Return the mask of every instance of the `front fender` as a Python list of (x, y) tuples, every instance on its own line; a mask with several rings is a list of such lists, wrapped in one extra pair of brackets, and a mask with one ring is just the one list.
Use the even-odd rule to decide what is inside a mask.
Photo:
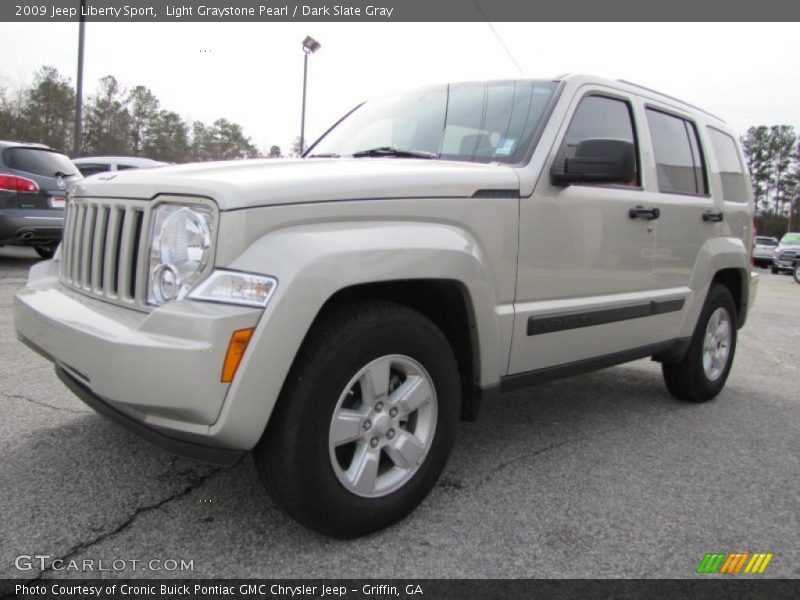
[(341, 289), (359, 284), (408, 279), (447, 279), (459, 282), (467, 291), (474, 313), (480, 355), (479, 380), (483, 386), (497, 383), (507, 360), (508, 349), (503, 349), (496, 314), (496, 282), (478, 241), (466, 231), (452, 225), (399, 221), (359, 221), (296, 225), (269, 233), (257, 240), (228, 267), (233, 269), (270, 275), (278, 280), (278, 286), (254, 333), (244, 359), (229, 390), (218, 420), (210, 433), (222, 442), (236, 441), (238, 447), (255, 445), (260, 437), (276, 402), (284, 381), (308, 330), (326, 301)]

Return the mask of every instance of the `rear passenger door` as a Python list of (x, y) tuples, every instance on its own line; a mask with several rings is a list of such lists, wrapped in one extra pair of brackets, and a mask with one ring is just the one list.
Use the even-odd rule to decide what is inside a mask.
[(682, 288), (688, 290), (695, 263), (705, 242), (722, 234), (723, 205), (713, 200), (709, 192), (709, 180), (706, 155), (701, 130), (692, 117), (669, 107), (645, 101), (643, 111), (647, 125), (645, 134), (649, 136), (652, 153), (645, 168), (649, 168), (655, 177), (649, 188), (656, 193), (654, 197), (661, 214), (655, 232), (655, 247), (653, 257), (653, 274), (655, 284), (660, 288)]

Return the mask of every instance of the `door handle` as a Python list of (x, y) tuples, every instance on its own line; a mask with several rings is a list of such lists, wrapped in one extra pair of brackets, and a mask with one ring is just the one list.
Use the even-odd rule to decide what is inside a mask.
[(722, 222), (725, 214), (719, 211), (707, 210), (702, 215), (702, 220), (705, 222)]
[(637, 206), (628, 210), (628, 214), (629, 218), (634, 219), (654, 220), (660, 218), (660, 210), (657, 208), (646, 208), (642, 206)]

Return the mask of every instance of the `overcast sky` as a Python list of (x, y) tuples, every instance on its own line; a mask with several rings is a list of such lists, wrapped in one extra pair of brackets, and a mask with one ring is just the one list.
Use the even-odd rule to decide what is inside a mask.
[[(310, 58), (306, 137), (311, 141), (357, 102), (395, 90), (440, 82), (519, 77), (521, 73), (487, 23), (219, 23), (172, 23), (87, 23), (84, 92), (92, 95), (100, 77), (113, 73), (126, 88), (141, 84), (151, 88), (164, 107), (191, 119), (209, 122), (222, 116), (240, 123), (259, 149), (276, 143), (287, 153), (291, 142), (299, 133), (302, 83), (302, 40), (308, 33), (320, 41), (322, 49)], [(630, 80), (680, 98), (720, 116), (740, 132), (755, 124), (792, 124), (800, 131), (800, 48), (797, 24), (704, 24), (495, 23), (496, 30), (526, 77), (552, 77), (569, 71)], [(0, 85), (11, 88), (29, 83), (36, 68), (50, 64), (75, 81), (78, 25), (70, 23), (22, 24), (0, 23), (0, 37), (6, 50), (0, 59)]]

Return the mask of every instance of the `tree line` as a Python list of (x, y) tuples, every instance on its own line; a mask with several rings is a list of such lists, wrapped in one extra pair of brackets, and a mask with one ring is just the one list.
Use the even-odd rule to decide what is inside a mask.
[[(196, 120), (188, 122), (176, 112), (164, 108), (151, 90), (141, 84), (127, 90), (112, 74), (100, 79), (94, 94), (89, 96), (84, 109), (84, 130), (80, 152), (81, 156), (102, 155), (142, 156), (173, 163), (260, 157), (282, 157), (280, 146), (273, 145), (262, 153), (244, 134), (240, 125), (222, 117), (209, 124)], [(750, 127), (741, 139), (752, 181), (758, 230), (761, 234), (778, 236), (800, 227), (800, 141), (793, 127), (788, 125), (766, 126)], [(73, 146), (75, 95), (71, 82), (52, 67), (44, 66), (35, 73), (32, 84), (14, 92), (0, 89), (0, 139), (20, 140), (43, 143), (70, 154)], [(291, 146), (291, 156), (302, 153), (298, 137)]]
[(799, 227), (798, 216), (800, 209), (800, 141), (793, 127), (789, 125), (763, 126), (750, 127), (741, 138), (743, 149), (750, 172), (756, 209), (756, 224), (760, 234), (779, 237), (788, 231), (797, 231)]
[[(82, 141), (79, 154), (83, 156), (102, 155), (140, 156), (173, 163), (258, 157), (263, 155), (244, 133), (240, 125), (225, 118), (218, 118), (210, 124), (197, 120), (188, 122), (177, 113), (162, 107), (160, 101), (150, 89), (140, 84), (127, 90), (112, 74), (99, 79), (97, 88), (85, 103)], [(54, 67), (44, 66), (35, 73), (32, 84), (15, 91), (0, 90), (0, 139), (19, 140), (42, 143), (72, 155), (73, 143), (76, 93), (69, 79), (62, 76)], [(271, 157), (281, 157), (281, 149), (273, 144), (264, 155)]]

